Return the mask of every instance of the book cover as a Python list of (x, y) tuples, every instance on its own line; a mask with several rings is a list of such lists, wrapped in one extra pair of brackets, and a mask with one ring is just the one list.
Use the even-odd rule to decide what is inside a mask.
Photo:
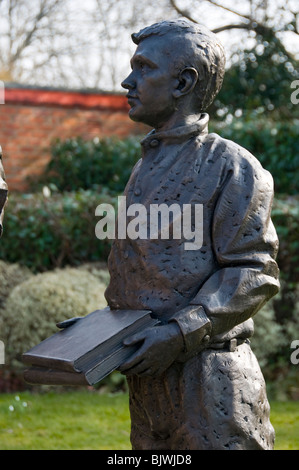
[(108, 306), (104, 309), (95, 311), (82, 318), (72, 325), (56, 333), (31, 349), (22, 356), (23, 363), (31, 366), (24, 376), (25, 380), (29, 378), (40, 377), (40, 380), (47, 380), (56, 371), (57, 380), (62, 376), (58, 371), (72, 374), (73, 372), (83, 374), (87, 382), (92, 385), (100, 381), (119, 366), (136, 350), (138, 346), (127, 347), (123, 345), (124, 339), (145, 328), (157, 324), (157, 320), (152, 318), (150, 312), (145, 310), (111, 310)]

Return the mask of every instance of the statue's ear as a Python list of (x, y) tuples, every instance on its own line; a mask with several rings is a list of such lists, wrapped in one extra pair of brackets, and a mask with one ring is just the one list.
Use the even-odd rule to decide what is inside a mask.
[(196, 69), (192, 67), (186, 67), (186, 68), (182, 70), (179, 74), (178, 79), (178, 83), (177, 87), (174, 91), (173, 94), (174, 98), (178, 98), (192, 92), (198, 80), (198, 73)]

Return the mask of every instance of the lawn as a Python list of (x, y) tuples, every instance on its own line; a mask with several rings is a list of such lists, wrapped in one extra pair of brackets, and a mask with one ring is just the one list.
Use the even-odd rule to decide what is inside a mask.
[(62, 449), (116, 449), (121, 450), (130, 448), (129, 435), (130, 421), (128, 409), (128, 398), (126, 394), (102, 395), (97, 393), (76, 391), (68, 393), (53, 393), (31, 395), (30, 393), (22, 393), (17, 396), (17, 401), (15, 395), (0, 395), (0, 449), (29, 449), (42, 450), (49, 449), (53, 450)]
[[(0, 450), (41, 450), (74, 449), (123, 450), (130, 449), (129, 433), (130, 429), (130, 419), (128, 409), (128, 394), (100, 394), (94, 391), (77, 391), (72, 392), (35, 394), (25, 393), (0, 395)], [(271, 407), (271, 419), (276, 431), (276, 450), (299, 450), (299, 402), (272, 402)]]

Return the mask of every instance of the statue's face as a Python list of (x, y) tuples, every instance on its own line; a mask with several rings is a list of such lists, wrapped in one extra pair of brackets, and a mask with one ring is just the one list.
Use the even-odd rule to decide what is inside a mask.
[(122, 86), (129, 91), (127, 95), (130, 108), (129, 115), (132, 120), (142, 122), (156, 128), (163, 126), (170, 118), (175, 110), (175, 100), (173, 96), (173, 92), (178, 85), (178, 81), (175, 77), (173, 71), (173, 61), (171, 55), (166, 52), (169, 48), (169, 38), (152, 36), (143, 40), (138, 46), (131, 60), (132, 73), (122, 82)]

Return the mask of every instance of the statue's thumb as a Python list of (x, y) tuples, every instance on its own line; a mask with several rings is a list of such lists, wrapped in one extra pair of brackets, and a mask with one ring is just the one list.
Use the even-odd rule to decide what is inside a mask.
[(136, 334), (131, 336), (127, 338), (123, 341), (123, 344), (126, 346), (131, 346), (143, 340), (144, 340), (144, 336), (142, 334), (138, 334), (138, 333)]

